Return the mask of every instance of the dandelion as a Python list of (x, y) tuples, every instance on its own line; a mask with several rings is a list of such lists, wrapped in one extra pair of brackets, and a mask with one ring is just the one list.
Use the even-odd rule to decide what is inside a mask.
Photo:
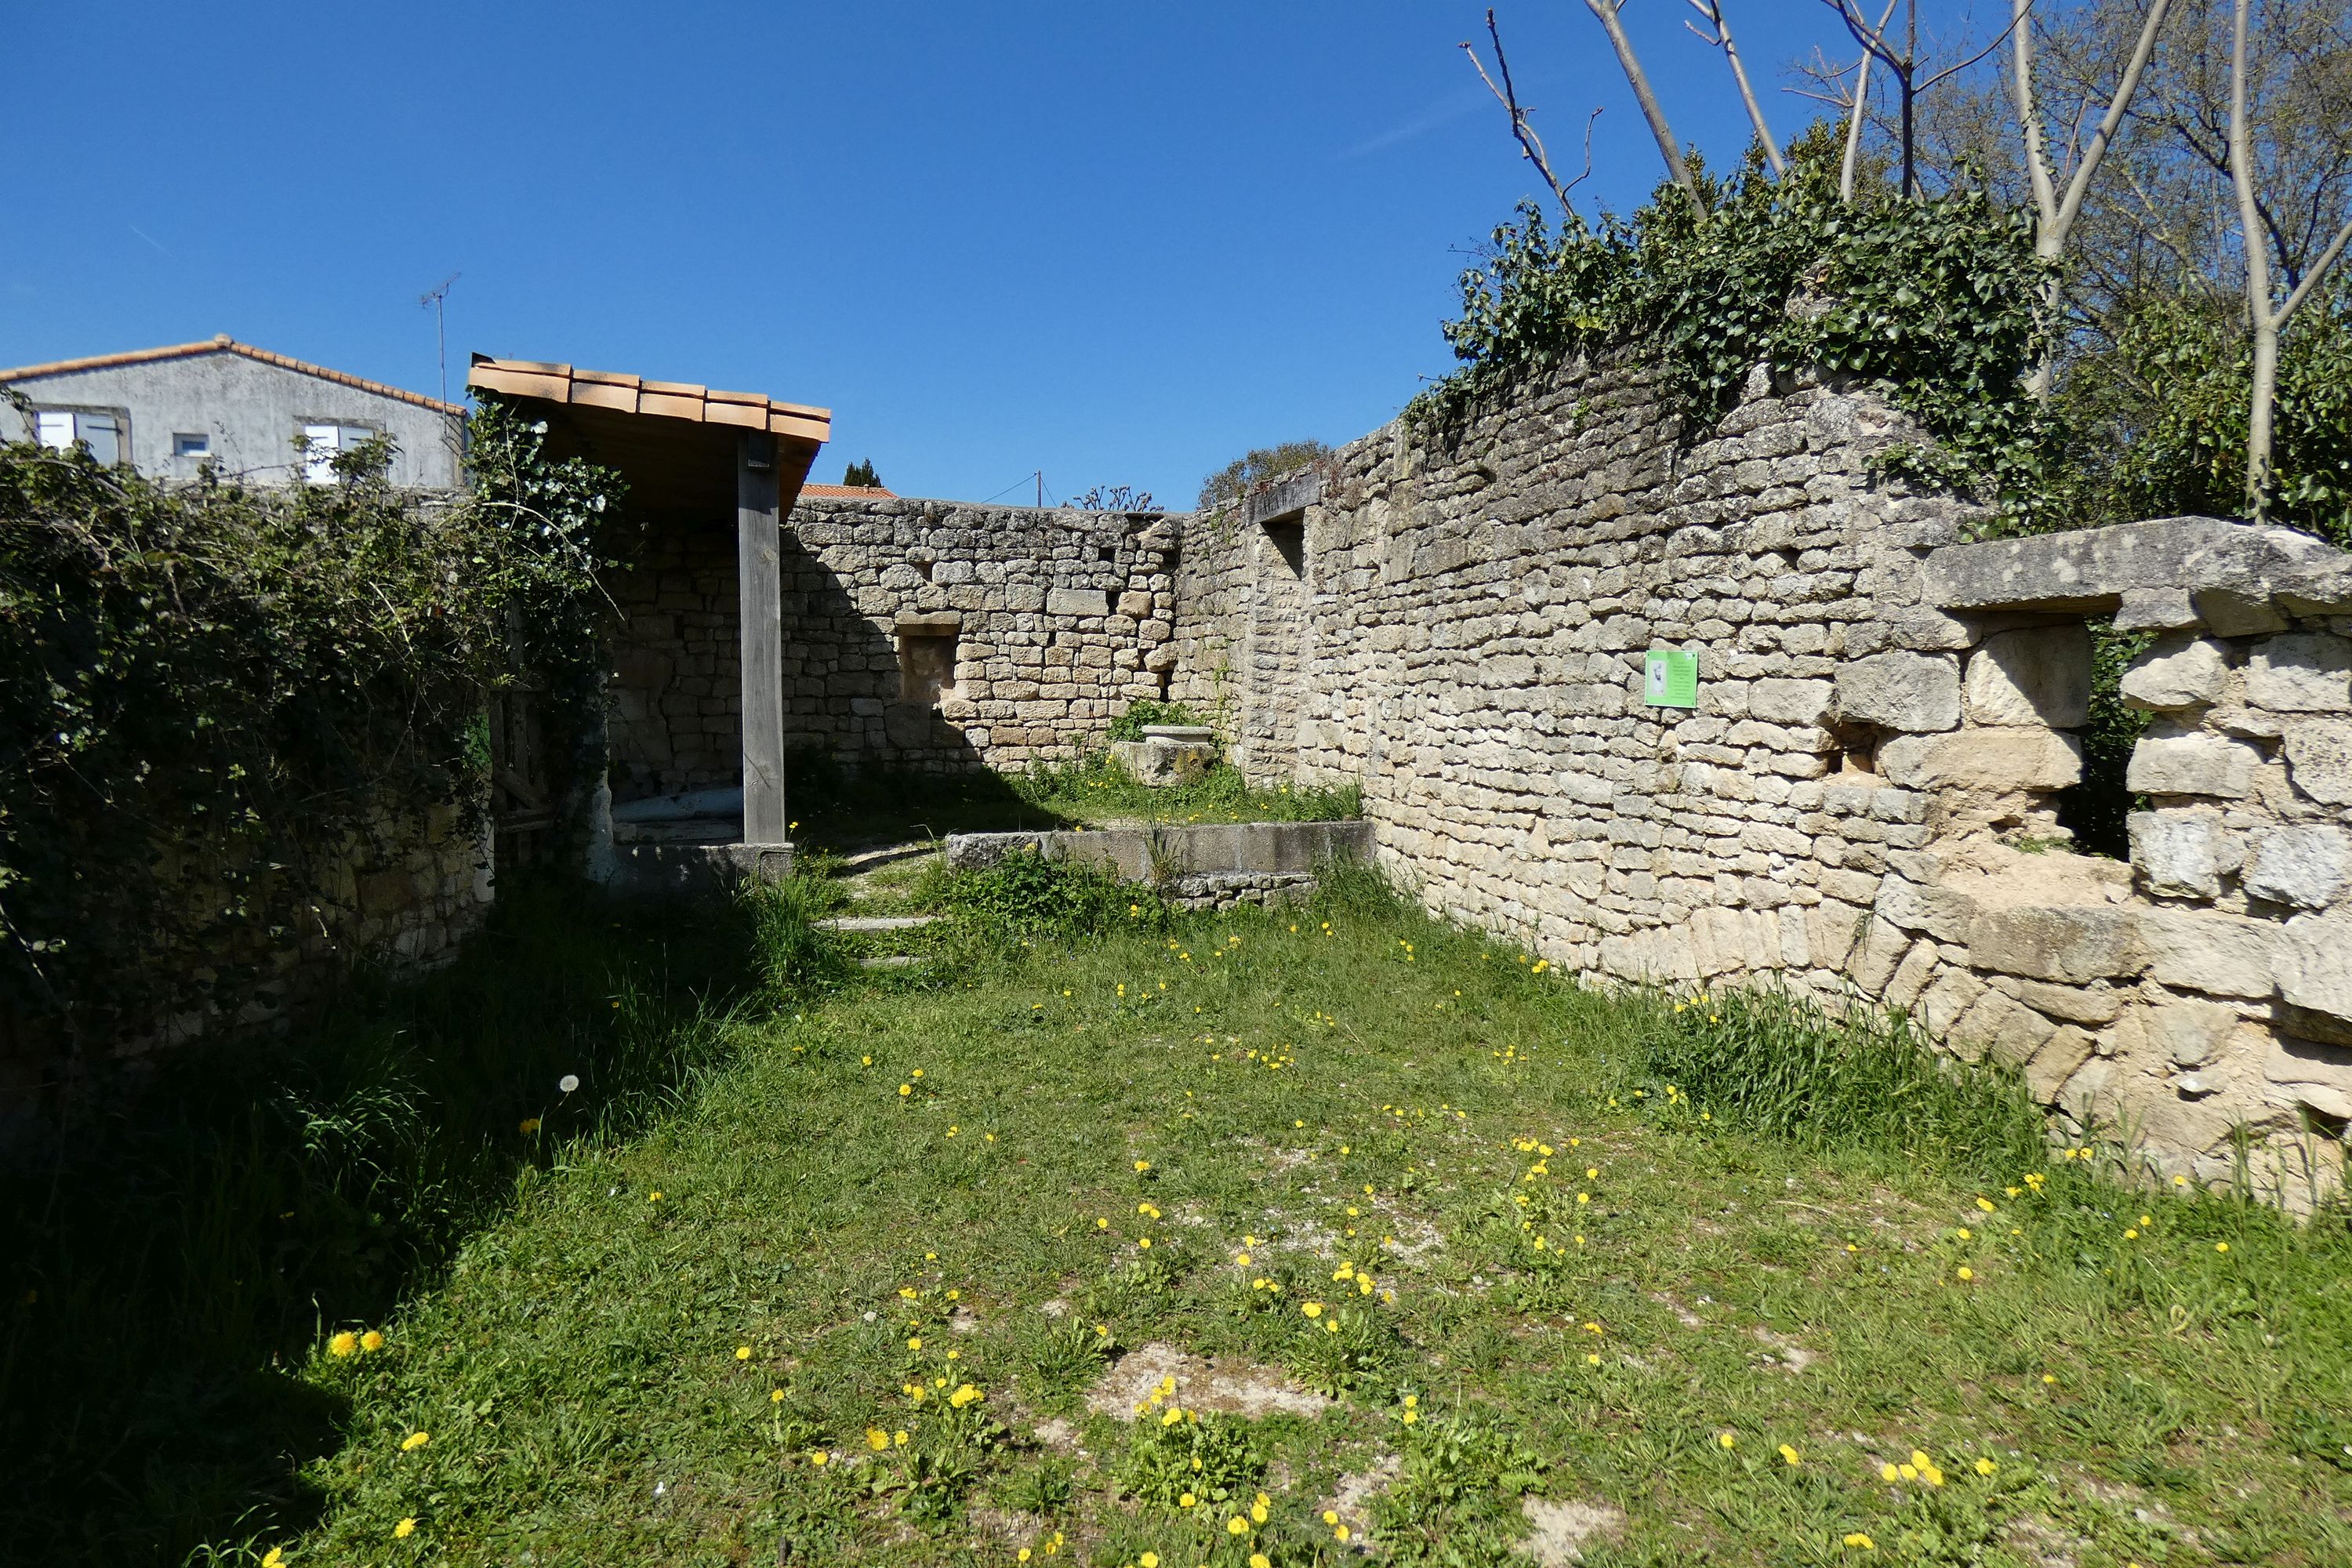
[(418, 1429), (404, 1439), (400, 1446), (402, 1452), (413, 1452), (424, 1447), (430, 1441), (429, 1433)]
[(360, 1335), (359, 1345), (362, 1352), (373, 1353), (383, 1349), (386, 1342), (385, 1336), (378, 1331), (371, 1330)]
[(772, 1405), (781, 1405), (786, 1396), (783, 1388), (778, 1387), (772, 1390), (771, 1397)]
[(1587, 1364), (1592, 1366), (1600, 1366), (1601, 1360), (1601, 1355), (1597, 1352), (1588, 1352), (1586, 1359)]
[(2219, 1254), (2227, 1254), (2230, 1249), (2229, 1244), (2225, 1241), (2215, 1243), (2215, 1251)]
[(1897, 1466), (1893, 1461), (1882, 1464), (1880, 1474), (1885, 1482), (1893, 1483), (1900, 1479), (1900, 1472)]
[(1339, 1521), (1339, 1516), (1336, 1510), (1325, 1510), (1322, 1515), (1323, 1521), (1328, 1525), (1336, 1526)]
[(1140, 1173), (1149, 1172), (1152, 1167), (1148, 1160), (1139, 1159), (1133, 1162), (1133, 1168), (1136, 1173)]
[(662, 1201), (665, 1194), (661, 1190), (656, 1189), (649, 1194), (647, 1201), (653, 1204), (656, 1204)]
[(1986, 1213), (1991, 1213), (1996, 1212), (1996, 1205), (1990, 1200), (1980, 1195), (1975, 1199), (1976, 1207)]
[(1189, 1490), (1181, 1494), (1179, 1500), (1179, 1507), (1184, 1509), (1190, 1509), (1197, 1505), (1197, 1496)]
[(520, 1134), (529, 1135), (539, 1131), (542, 1124), (541, 1118), (530, 1117), (521, 1120), (518, 1124), (518, 1131)]
[(1957, 1277), (1963, 1283), (1972, 1281), (1975, 1276), (1972, 1269), (1965, 1265), (1956, 1269)]
[(1974, 1463), (1974, 1468), (1979, 1476), (1990, 1477), (1995, 1473), (1998, 1468), (1996, 1462), (1988, 1458), (1979, 1458)]
[(812, 1466), (821, 1468), (829, 1463), (830, 1456), (826, 1451), (820, 1449), (812, 1451), (809, 1455), (809, 1462)]
[(1719, 1434), (1717, 1439), (1719, 1446), (1727, 1451), (1733, 1449), (1736, 1446), (1737, 1439), (1735, 1434), (1727, 1431)]
[(1271, 1568), (1270, 1559), (1264, 1552), (1252, 1552), (1249, 1561), (1249, 1568)]
[(911, 1084), (902, 1082), (898, 1088), (897, 1093), (902, 1097), (908, 1097), (911, 1095)]
[(1239, 1514), (1229, 1518), (1225, 1528), (1228, 1534), (1236, 1537), (1243, 1536), (1248, 1532), (1248, 1521)]
[(1801, 1463), (1801, 1454), (1792, 1446), (1784, 1443), (1779, 1447), (1777, 1451), (1787, 1466), (1795, 1467)]
[(1137, 1244), (1139, 1250), (1149, 1250), (1153, 1245), (1152, 1239), (1148, 1237), (1139, 1237)]
[(330, 1340), (327, 1347), (330, 1354), (338, 1357), (349, 1357), (356, 1352), (358, 1346), (358, 1339), (355, 1333), (347, 1331), (335, 1333)]
[(273, 1546), (261, 1559), (261, 1568), (279, 1568), (283, 1561), (282, 1548)]
[(1324, 1310), (1322, 1304), (1317, 1301), (1310, 1300), (1302, 1303), (1301, 1309), (1304, 1315), (1310, 1319), (1316, 1319), (1320, 1317)]
[(1868, 1551), (1874, 1551), (1874, 1543), (1869, 1535), (1862, 1532), (1853, 1532), (1843, 1536), (1843, 1544), (1848, 1548)]
[(1336, 1540), (1343, 1543), (1350, 1539), (1351, 1533), (1349, 1527), (1344, 1524), (1340, 1524), (1334, 1527), (1334, 1535)]
[(1159, 1568), (1160, 1559), (1155, 1552), (1145, 1551), (1139, 1558), (1139, 1568)]
[(904, 1429), (898, 1429), (892, 1433), (892, 1441), (894, 1446), (902, 1447), (906, 1446), (909, 1440), (909, 1434)]
[(415, 1532), (417, 1521), (414, 1517), (404, 1517), (394, 1526), (393, 1534), (395, 1539), (406, 1539)]
[(559, 1079), (557, 1087), (562, 1094), (567, 1095), (577, 1090), (580, 1086), (580, 1080), (577, 1075), (566, 1074)]
[(890, 1441), (888, 1434), (878, 1428), (868, 1428), (866, 1434), (866, 1440), (870, 1449), (878, 1452), (886, 1450), (889, 1446)]

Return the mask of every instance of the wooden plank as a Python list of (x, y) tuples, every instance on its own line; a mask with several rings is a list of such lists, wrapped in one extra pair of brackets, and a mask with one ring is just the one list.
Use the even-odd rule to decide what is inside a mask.
[(788, 841), (786, 829), (781, 613), (781, 552), (776, 441), (771, 435), (745, 431), (739, 436), (737, 458), (742, 757), (745, 844), (782, 844)]

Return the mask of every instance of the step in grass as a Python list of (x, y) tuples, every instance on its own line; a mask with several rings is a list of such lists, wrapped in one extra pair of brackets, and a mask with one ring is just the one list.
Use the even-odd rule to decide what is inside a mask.
[[(1035, 934), (950, 950), (927, 984), (843, 991), (733, 1022), (737, 1062), (644, 1137), (573, 1146), (462, 1251), (443, 1283), (382, 1323), (326, 1321), (303, 1378), (346, 1408), (343, 1446), (304, 1475), (326, 1502), (315, 1530), (252, 1538), (299, 1563), (1220, 1564), (1504, 1563), (1520, 1545), (1592, 1564), (2344, 1564), (2352, 1552), (2352, 1252), (2340, 1210), (2301, 1226), (2230, 1195), (2121, 1185), (2109, 1149), (2046, 1151), (2013, 1089), (1950, 1076), (1899, 1029), (1849, 1032), (1770, 998), (1610, 999), (1580, 991), (1528, 956), (1342, 887), (1307, 912), (1193, 918), (1079, 943)], [(1198, 1371), (1319, 1399), (1250, 1415)], [(1847, 1094), (1842, 1062), (1889, 1050), (1864, 1092)], [(337, 1355), (332, 1332), (382, 1330), (383, 1348)], [(1767, 1077), (1780, 1131), (1748, 1130)], [(1840, 1108), (1809, 1124), (1790, 1100)]]

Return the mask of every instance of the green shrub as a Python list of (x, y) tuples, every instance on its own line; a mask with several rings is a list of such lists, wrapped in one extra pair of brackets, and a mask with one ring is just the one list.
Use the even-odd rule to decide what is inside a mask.
[(1009, 855), (997, 866), (958, 878), (946, 886), (944, 907), (969, 929), (997, 936), (1044, 937), (1066, 941), (1136, 924), (1140, 913), (1157, 918), (1160, 901), (1150, 892), (1127, 885), (1100, 868), (1046, 858), (1033, 849)]
[(1115, 742), (1141, 741), (1145, 726), (1200, 726), (1208, 722), (1184, 704), (1143, 699), (1133, 701), (1124, 712), (1113, 720), (1108, 731), (1108, 738)]

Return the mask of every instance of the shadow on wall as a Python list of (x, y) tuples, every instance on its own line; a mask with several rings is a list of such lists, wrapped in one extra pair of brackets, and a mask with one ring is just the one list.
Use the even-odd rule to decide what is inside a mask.
[(755, 985), (749, 931), (730, 907), (691, 915), (604, 901), (583, 888), (503, 890), (490, 924), (452, 967), (414, 984), (354, 984), (335, 1016), (286, 1042), (226, 1041), (169, 1054), (91, 1101), (44, 1156), (0, 1174), (0, 1562), (179, 1563), (199, 1543), (301, 1529), (326, 1501), (299, 1471), (341, 1445), (347, 1409), (332, 1377), (295, 1377), (328, 1333), (383, 1325), (397, 1301), (435, 1279), (468, 1235), (506, 1209), (527, 1171), (546, 1168), (575, 1137), (624, 1137), (673, 1101), (681, 1085), (722, 1059), (718, 1017)]

